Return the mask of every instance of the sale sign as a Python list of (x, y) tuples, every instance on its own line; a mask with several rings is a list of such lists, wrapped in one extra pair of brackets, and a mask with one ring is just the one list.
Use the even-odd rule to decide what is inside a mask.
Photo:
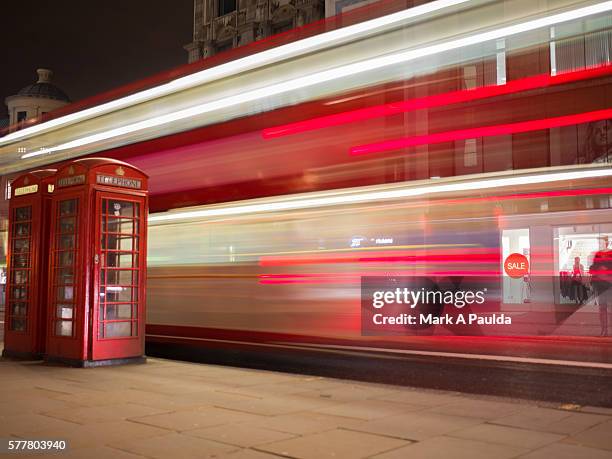
[(529, 270), (529, 262), (526, 256), (519, 253), (512, 253), (505, 259), (504, 264), (504, 269), (507, 275), (513, 278), (521, 278), (528, 274)]

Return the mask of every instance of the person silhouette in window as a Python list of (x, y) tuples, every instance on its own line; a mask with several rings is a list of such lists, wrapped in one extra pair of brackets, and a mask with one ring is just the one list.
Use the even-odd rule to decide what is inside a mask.
[(591, 266), (589, 270), (591, 275), (591, 284), (597, 297), (597, 302), (599, 306), (599, 315), (601, 330), (600, 336), (608, 336), (608, 309), (612, 304), (612, 250), (607, 249), (607, 240), (604, 249), (596, 252)]
[(572, 285), (574, 301), (581, 306), (586, 300), (586, 288), (584, 282), (584, 267), (581, 263), (580, 257), (574, 257), (574, 263), (571, 274), (572, 278)]

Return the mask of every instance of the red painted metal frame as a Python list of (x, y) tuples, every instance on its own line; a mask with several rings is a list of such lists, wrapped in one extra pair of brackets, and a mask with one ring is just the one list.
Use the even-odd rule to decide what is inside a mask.
[[(146, 219), (148, 203), (148, 178), (143, 172), (128, 164), (117, 160), (98, 158), (86, 158), (67, 163), (56, 173), (53, 200), (52, 228), (51, 235), (52, 245), (50, 267), (56, 266), (55, 253), (57, 238), (58, 207), (61, 201), (78, 198), (77, 252), (74, 259), (75, 301), (73, 329), (72, 336), (57, 336), (54, 332), (55, 320), (48, 320), (47, 352), (46, 359), (64, 361), (71, 364), (84, 365), (97, 361), (107, 361), (140, 357), (144, 354), (144, 343), (146, 256)], [(139, 297), (143, 299), (139, 313), (139, 335), (131, 339), (113, 339), (100, 343), (97, 337), (98, 297), (99, 293), (100, 219), (98, 203), (102, 197), (110, 197), (122, 200), (139, 201), (142, 223), (139, 227), (140, 247), (143, 258), (141, 262), (142, 271), (139, 277)], [(105, 184), (97, 184), (98, 174), (120, 178), (141, 180), (140, 189), (133, 189)], [(55, 289), (49, 288), (49, 318), (55, 317), (54, 301)], [(76, 183), (62, 186), (62, 180), (74, 180)], [(55, 284), (55, 275), (52, 267), (50, 285)]]
[[(16, 178), (12, 183), (12, 195), (9, 205), (9, 231), (7, 261), (7, 280), (6, 284), (4, 354), (32, 358), (39, 358), (44, 352), (45, 348), (46, 324), (46, 304), (48, 245), (50, 194), (48, 190), (48, 185), (55, 170), (41, 170), (24, 174)], [(28, 266), (20, 268), (13, 265), (15, 251), (14, 247), (16, 222), (14, 218), (17, 208), (30, 207), (29, 230), (29, 255)], [(26, 323), (26, 330), (20, 331), (11, 329), (13, 303), (27, 303), (24, 319)], [(22, 287), (26, 286), (27, 298), (19, 298), (26, 301), (14, 301), (12, 293), (14, 288)], [(28, 271), (27, 284), (16, 284), (15, 271)], [(15, 190), (27, 186), (36, 186), (38, 191), (15, 197)]]

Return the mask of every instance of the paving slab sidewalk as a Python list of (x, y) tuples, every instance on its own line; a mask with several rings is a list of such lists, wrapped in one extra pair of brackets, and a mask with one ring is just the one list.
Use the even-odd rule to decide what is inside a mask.
[(80, 369), (0, 359), (0, 438), (31, 439), (63, 439), (68, 441), (69, 450), (54, 457), (79, 458), (196, 458), (271, 459), (281, 457), (322, 459), (363, 458), (389, 459), (398, 458), (557, 458), (612, 458), (612, 411), (606, 408), (567, 406), (496, 397), (489, 397), (275, 372), (181, 362), (150, 358), (146, 365)]

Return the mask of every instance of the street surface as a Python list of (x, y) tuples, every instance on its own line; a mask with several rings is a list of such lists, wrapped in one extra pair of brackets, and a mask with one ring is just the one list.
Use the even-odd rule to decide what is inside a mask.
[(69, 458), (193, 458), (274, 459), (280, 456), (296, 458), (371, 458), (381, 459), (412, 458), (530, 458), (612, 458), (612, 409), (596, 407), (530, 402), (516, 399), (480, 396), (250, 369), (198, 364), (151, 358), (143, 365), (80, 369), (4, 360), (0, 360), (0, 438), (67, 439), (69, 450), (54, 456)]

